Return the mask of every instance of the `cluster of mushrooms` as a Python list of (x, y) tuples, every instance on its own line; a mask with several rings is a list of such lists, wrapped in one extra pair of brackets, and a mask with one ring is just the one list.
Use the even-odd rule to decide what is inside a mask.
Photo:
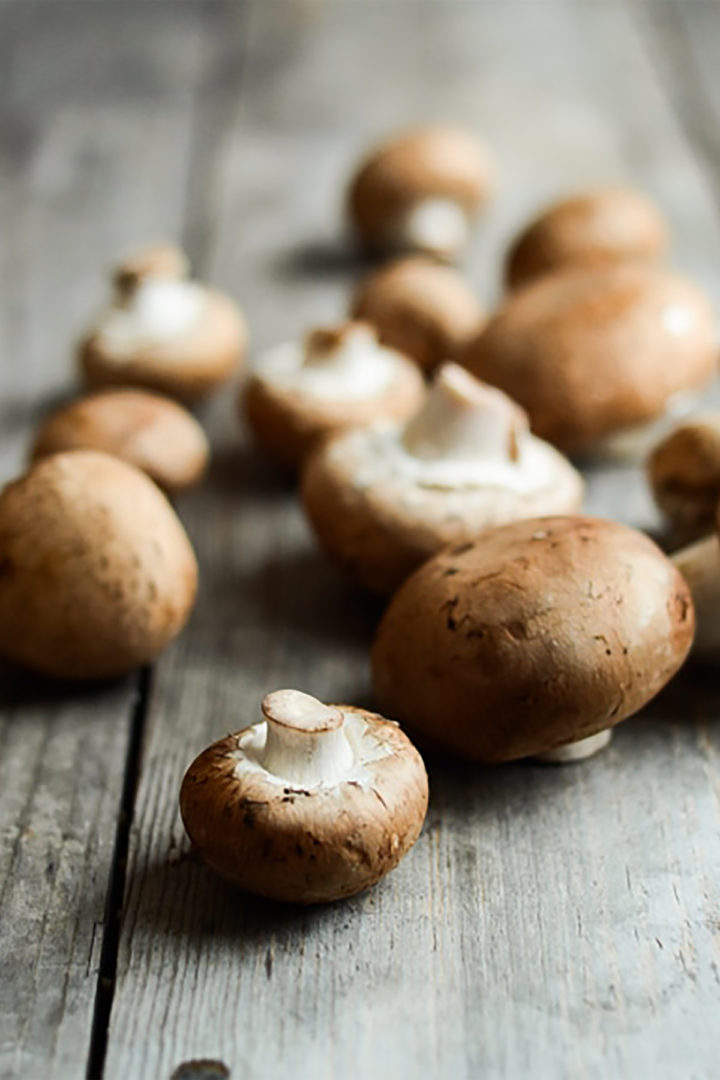
[[(720, 412), (677, 421), (716, 374), (717, 348), (715, 317), (701, 289), (664, 266), (668, 230), (650, 200), (630, 189), (601, 189), (564, 200), (538, 216), (516, 239), (506, 259), (504, 300), (490, 317), (454, 263), (497, 182), (490, 152), (468, 132), (439, 127), (415, 130), (378, 147), (360, 166), (349, 185), (347, 211), (358, 242), (376, 255), (392, 255), (359, 284), (342, 319), (256, 357), (238, 402), (259, 450), (298, 476), (303, 507), (320, 546), (357, 584), (389, 599), (372, 647), (373, 684), (380, 715), (290, 689), (271, 691), (246, 727), (207, 748), (187, 770), (180, 793), (180, 813), (193, 844), (212, 869), (245, 890), (279, 900), (311, 903), (347, 897), (371, 885), (399, 862), (421, 832), (429, 798), (426, 770), (405, 729), (425, 746), (481, 763), (531, 758), (560, 763), (586, 758), (608, 744), (613, 727), (642, 708), (676, 673), (692, 649), (712, 660), (720, 649), (720, 545), (716, 534), (720, 481)], [(198, 563), (169, 498), (201, 480), (209, 458), (206, 435), (186, 407), (230, 380), (241, 367), (248, 341), (243, 316), (231, 299), (187, 277), (186, 259), (171, 245), (156, 245), (123, 262), (115, 274), (112, 299), (79, 346), (79, 369), (90, 393), (48, 417), (36, 435), (28, 471), (0, 495), (0, 654), (24, 667), (65, 680), (116, 676), (152, 660), (182, 630), (194, 603)], [(564, 454), (644, 453), (651, 443), (647, 475), (679, 549), (671, 559), (643, 534), (621, 523), (582, 516), (583, 479)]]

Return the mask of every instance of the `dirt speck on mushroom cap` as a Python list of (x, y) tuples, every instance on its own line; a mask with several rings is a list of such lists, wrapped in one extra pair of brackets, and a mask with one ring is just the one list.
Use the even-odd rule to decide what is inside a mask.
[(450, 751), (475, 760), (500, 761), (528, 756), (593, 734), (626, 719), (655, 695), (683, 663), (693, 639), (694, 615), (688, 587), (673, 565), (646, 536), (618, 523), (584, 517), (532, 519), (500, 528), (473, 543), (447, 548), (414, 573), (394, 597), (379, 627), (373, 648), (373, 678), (380, 708), (415, 734)]

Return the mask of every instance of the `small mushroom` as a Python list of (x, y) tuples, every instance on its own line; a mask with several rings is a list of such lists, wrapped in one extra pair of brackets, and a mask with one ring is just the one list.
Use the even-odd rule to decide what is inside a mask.
[(664, 269), (630, 263), (603, 270), (571, 269), (548, 274), (509, 297), (467, 349), (461, 361), (479, 378), (505, 391), (527, 410), (534, 432), (569, 453), (597, 447), (606, 437), (652, 421), (670, 409), (678, 395), (702, 388), (716, 372), (717, 346), (714, 314), (705, 296), (694, 284)]
[(280, 690), (266, 695), (262, 703), (262, 721), (224, 738), (207, 748), (186, 771), (180, 794), (180, 808), (185, 828), (199, 854), (219, 875), (244, 890), (277, 900), (307, 904), (342, 899), (368, 888), (396, 866), (417, 840), (427, 811), (428, 781), (421, 757), (398, 726), (373, 713), (347, 705), (326, 705), (298, 690)]
[(379, 425), (348, 433), (324, 445), (309, 460), (302, 477), (302, 500), (322, 548), (358, 582), (377, 593), (391, 593), (412, 570), (447, 543), (468, 540), (502, 523), (542, 513), (574, 512), (580, 505), (583, 489), (581, 477), (558, 452), (529, 433), (526, 414), (502, 393), (480, 383), (456, 364), (443, 365), (423, 406), (405, 425)]
[(657, 505), (673, 525), (675, 533), (681, 539), (699, 538), (714, 528), (717, 507), (720, 496), (720, 412), (707, 412), (693, 416), (673, 429), (653, 450), (648, 460), (648, 476)]
[(693, 647), (693, 657), (701, 662), (715, 664), (720, 657), (720, 541), (718, 535), (720, 528), (720, 508), (717, 504), (713, 533), (690, 544), (672, 555), (672, 560), (687, 582), (693, 598), (696, 617), (696, 632)]
[(0, 656), (50, 677), (75, 680), (99, 679), (121, 675), (155, 658), (182, 629), (194, 604), (198, 566), (183, 527), (163, 494), (144, 473), (117, 458), (96, 451), (76, 450), (43, 458), (0, 494)]
[(551, 271), (574, 266), (601, 268), (628, 261), (651, 262), (660, 258), (666, 250), (668, 242), (667, 227), (658, 209), (643, 193), (627, 188), (606, 188), (565, 199), (548, 208), (522, 231), (511, 247), (506, 264), (506, 279), (509, 286), (514, 288)]
[(636, 712), (658, 692), (682, 665), (692, 642), (694, 622), (691, 594), (677, 570), (647, 536), (615, 522), (579, 516), (543, 518), (512, 523), (469, 543), (447, 547), (408, 578), (389, 605), (377, 632), (372, 654), (374, 686), (381, 709), (429, 743), (471, 760), (500, 762), (552, 752), (555, 760), (574, 760), (606, 744), (609, 729)]
[(205, 473), (209, 454), (208, 442), (201, 426), (187, 410), (172, 400), (143, 390), (119, 389), (99, 392), (77, 400), (53, 413), (43, 422), (36, 436), (32, 451), (33, 460), (66, 450), (92, 449), (111, 454), (137, 467), (146, 473), (169, 494), (175, 494), (196, 484)]
[(293, 342), (272, 349), (258, 360), (241, 396), (241, 404), (256, 442), (268, 455), (287, 467), (296, 468), (316, 445), (328, 436), (381, 419), (403, 419), (415, 411), (426, 392), (422, 377), (414, 362), (394, 350), (380, 345), (375, 330), (364, 322), (349, 322), (335, 327), (315, 329), (308, 334), (302, 344)]
[(455, 128), (438, 126), (410, 131), (381, 145), (363, 162), (351, 182), (348, 194), (349, 217), (360, 240), (370, 248), (381, 250), (416, 250), (442, 257), (452, 258), (466, 245), (473, 219), (490, 196), (494, 183), (494, 166), (488, 151), (472, 134)]
[(354, 317), (366, 320), (375, 326), (383, 343), (411, 357), (425, 373), (431, 373), (444, 361), (457, 358), (479, 330), (483, 322), (483, 311), (474, 293), (462, 275), (452, 268), (423, 257), (407, 257), (396, 260), (374, 272), (363, 282), (353, 298), (351, 308)]
[(243, 357), (247, 337), (244, 319), (236, 304), (228, 297), (195, 281), (186, 280), (187, 265), (184, 255), (172, 246), (163, 244), (144, 249), (122, 263), (114, 274), (114, 297), (110, 305), (88, 332), (79, 347), (79, 364), (86, 384), (92, 388), (108, 386), (131, 385), (157, 390), (184, 401), (196, 401), (226, 382), (235, 372)]

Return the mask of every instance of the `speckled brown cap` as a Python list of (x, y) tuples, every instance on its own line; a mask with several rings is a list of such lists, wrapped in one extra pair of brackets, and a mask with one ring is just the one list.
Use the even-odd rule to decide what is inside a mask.
[(581, 194), (562, 200), (545, 210), (520, 233), (509, 251), (506, 267), (506, 279), (510, 287), (514, 288), (546, 273), (570, 266), (603, 267), (626, 261), (654, 261), (666, 251), (668, 244), (667, 227), (657, 207), (643, 193), (627, 188), (607, 188)]
[(606, 730), (636, 712), (660, 690), (684, 662), (693, 638), (694, 618), (689, 589), (675, 567), (645, 535), (618, 523), (585, 517), (531, 519), (496, 529), (472, 543), (448, 547), (414, 573), (394, 597), (378, 629), (372, 655), (374, 685), (379, 706), (423, 740), (469, 759), (494, 762), (534, 755)]
[(144, 473), (114, 457), (94, 451), (78, 450), (45, 457), (0, 494), (0, 655), (45, 675), (66, 679), (98, 679), (121, 675), (155, 658), (183, 627), (194, 604), (198, 566), (184, 529), (164, 495)]
[(390, 249), (406, 246), (399, 234), (398, 226), (409, 209), (425, 199), (444, 199), (458, 204), (470, 220), (490, 195), (494, 184), (494, 168), (488, 151), (472, 133), (450, 127), (436, 126), (416, 129), (389, 140), (373, 151), (361, 165), (351, 182), (348, 193), (348, 210), (350, 219), (360, 239), (371, 248)]
[(663, 413), (674, 394), (702, 387), (715, 374), (717, 359), (715, 316), (704, 294), (692, 282), (660, 268), (627, 264), (606, 270), (568, 270), (544, 276), (510, 296), (467, 349), (462, 361), (477, 377), (504, 390), (527, 410), (534, 432), (566, 451), (586, 450), (611, 433), (648, 421)]
[(225, 737), (206, 749), (188, 769), (181, 788), (180, 807), (184, 825), (197, 851), (214, 871), (241, 889), (277, 900), (306, 904), (342, 899), (368, 888), (396, 866), (418, 838), (428, 805), (427, 777), (420, 755), (396, 725), (373, 713), (345, 705), (327, 707), (333, 723), (352, 729), (358, 744), (373, 745), (374, 759), (331, 782), (310, 786), (285, 781), (258, 765), (242, 768), (250, 756), (244, 748), (256, 735), (249, 729)]
[(461, 274), (452, 268), (423, 257), (408, 257), (396, 260), (374, 272), (363, 281), (353, 297), (351, 308), (353, 317), (367, 320), (375, 326), (382, 342), (413, 358), (425, 373), (431, 373), (444, 361), (457, 358), (480, 329), (484, 320), (482, 308), (469, 284)]
[(92, 449), (111, 454), (141, 469), (171, 495), (195, 485), (202, 478), (207, 465), (209, 450), (207, 439), (200, 425), (186, 409), (168, 398), (137, 389), (120, 389), (100, 392), (77, 400), (51, 414), (42, 424), (36, 436), (32, 450), (33, 460), (66, 450)]
[(720, 412), (707, 412), (695, 416), (680, 424), (654, 448), (648, 460), (648, 476), (657, 504), (673, 525), (679, 537), (686, 539), (698, 537), (713, 530), (720, 493)]

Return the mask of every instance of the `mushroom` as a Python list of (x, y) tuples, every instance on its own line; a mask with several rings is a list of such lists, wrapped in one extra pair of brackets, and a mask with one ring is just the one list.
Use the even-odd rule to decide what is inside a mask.
[(172, 400), (146, 391), (133, 389), (105, 390), (89, 395), (61, 408), (45, 419), (37, 433), (31, 453), (33, 461), (57, 452), (78, 449), (95, 449), (114, 455), (144, 471), (169, 494), (175, 494), (192, 486), (200, 480), (206, 470), (209, 454), (208, 442), (201, 426), (187, 410)]
[(0, 656), (50, 677), (76, 680), (97, 679), (121, 675), (155, 658), (182, 629), (194, 604), (198, 568), (191, 545), (167, 499), (147, 476), (134, 467), (99, 451), (77, 450), (45, 457), (0, 494)]
[(363, 586), (380, 593), (391, 593), (412, 570), (447, 543), (468, 540), (499, 524), (540, 513), (572, 512), (580, 506), (583, 489), (581, 477), (559, 453), (530, 434), (525, 413), (502, 393), (480, 383), (456, 364), (443, 365), (423, 406), (405, 425), (377, 425), (346, 434), (324, 445), (310, 458), (303, 473), (301, 490), (304, 507), (323, 549)]
[(707, 412), (693, 416), (673, 429), (652, 451), (647, 466), (651, 487), (658, 506), (671, 522), (677, 536), (684, 539), (697, 538), (704, 535), (714, 528), (717, 507), (720, 496), (720, 412)]
[(380, 345), (375, 330), (365, 323), (356, 321), (310, 331), (302, 344), (291, 342), (272, 349), (258, 360), (241, 396), (241, 404), (257, 444), (276, 461), (291, 468), (296, 468), (312, 448), (325, 438), (355, 426), (365, 425), (377, 419), (403, 419), (415, 411), (425, 394), (424, 382), (415, 364), (400, 353)]
[(567, 452), (585, 451), (609, 436), (652, 421), (673, 407), (678, 395), (699, 389), (713, 377), (718, 359), (714, 314), (704, 294), (691, 282), (660, 268), (629, 263), (603, 270), (571, 269), (546, 275), (509, 297), (467, 349), (461, 361), (478, 377), (505, 391), (527, 410), (534, 432)]
[(164, 244), (150, 247), (125, 260), (114, 273), (114, 299), (86, 335), (79, 347), (79, 362), (85, 382), (90, 387), (134, 385), (156, 390), (188, 402), (201, 398), (228, 380), (239, 366), (246, 344), (245, 322), (237, 306), (230, 298), (197, 282), (186, 280), (187, 264), (184, 255), (173, 246)]
[(601, 268), (627, 261), (651, 262), (660, 258), (667, 248), (668, 238), (665, 221), (656, 206), (643, 193), (627, 188), (605, 188), (564, 199), (548, 208), (522, 231), (511, 247), (506, 264), (506, 279), (509, 286), (514, 288), (551, 271), (576, 266)]
[(374, 272), (363, 282), (353, 298), (351, 308), (353, 317), (365, 319), (376, 327), (381, 341), (411, 357), (425, 373), (431, 373), (444, 361), (457, 358), (484, 323), (482, 309), (474, 293), (462, 275), (452, 268), (423, 257), (407, 257), (396, 260)]
[(473, 761), (500, 762), (555, 751), (554, 760), (573, 760), (592, 752), (607, 742), (610, 728), (642, 708), (680, 668), (692, 643), (694, 620), (691, 595), (679, 572), (648, 537), (620, 523), (579, 516), (541, 518), (512, 523), (465, 544), (448, 546), (410, 576), (392, 600), (378, 628), (372, 652), (374, 686), (380, 707), (425, 741)]
[(368, 888), (395, 867), (418, 839), (427, 810), (428, 782), (421, 756), (398, 726), (373, 713), (347, 705), (326, 705), (298, 690), (280, 690), (266, 695), (261, 705), (262, 720), (209, 746), (189, 767), (180, 791), (180, 808), (185, 828), (199, 854), (218, 874), (240, 888), (272, 899), (307, 904), (342, 899)]
[(351, 182), (348, 193), (348, 214), (359, 239), (370, 248), (382, 250), (418, 250), (442, 257), (453, 257), (467, 244), (472, 221), (491, 193), (494, 183), (494, 167), (489, 152), (471, 133), (450, 127), (436, 126), (409, 131), (377, 147), (361, 165)]

